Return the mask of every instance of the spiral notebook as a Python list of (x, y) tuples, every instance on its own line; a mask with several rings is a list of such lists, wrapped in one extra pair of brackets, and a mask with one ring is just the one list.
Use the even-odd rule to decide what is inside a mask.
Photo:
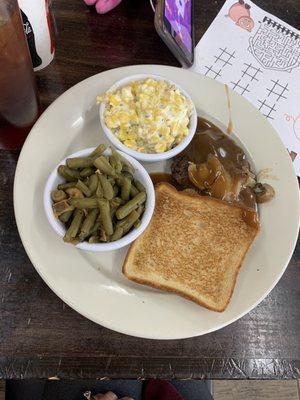
[(191, 69), (224, 83), (234, 90), (248, 99), (270, 122), (278, 132), (293, 161), (296, 172), (300, 177), (300, 31), (285, 23), (279, 19), (263, 10), (250, 1), (227, 0), (217, 16), (196, 47), (195, 52), (195, 63)]

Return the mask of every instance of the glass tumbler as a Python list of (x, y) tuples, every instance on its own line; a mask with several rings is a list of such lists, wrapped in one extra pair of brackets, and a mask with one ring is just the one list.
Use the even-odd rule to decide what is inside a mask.
[(11, 149), (19, 148), (23, 143), (27, 135), (38, 116), (39, 108), (33, 69), (27, 42), (24, 31), (20, 11), (17, 0), (0, 0), (0, 148)]

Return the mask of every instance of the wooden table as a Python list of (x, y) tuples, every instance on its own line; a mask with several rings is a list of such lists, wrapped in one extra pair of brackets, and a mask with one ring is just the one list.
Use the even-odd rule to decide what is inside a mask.
[[(58, 377), (63, 378), (137, 378), (142, 379), (151, 377), (191, 379), (196, 378), (253, 378), (271, 379), (300, 377), (300, 298), (299, 294), (300, 260), (299, 244), (287, 270), (277, 286), (265, 300), (249, 314), (233, 324), (217, 332), (193, 339), (169, 341), (157, 341), (134, 338), (110, 331), (89, 321), (65, 305), (43, 282), (31, 264), (21, 244), (14, 219), (12, 195), (14, 172), (19, 152), (0, 150), (0, 305), (0, 378)], [(37, 74), (38, 87), (42, 104), (45, 108), (64, 91), (81, 80), (101, 71), (121, 66), (141, 63), (154, 64), (179, 65), (157, 36), (153, 24), (153, 13), (147, 0), (126, 0), (113, 12), (105, 16), (99, 16), (84, 6), (81, 0), (53, 0), (53, 8), (57, 33), (57, 50), (55, 60), (49, 67)], [(196, 40), (201, 37), (222, 5), (223, 1), (196, 1)], [(256, 3), (295, 26), (298, 7), (297, 0), (276, 1), (266, 0), (257, 0)]]

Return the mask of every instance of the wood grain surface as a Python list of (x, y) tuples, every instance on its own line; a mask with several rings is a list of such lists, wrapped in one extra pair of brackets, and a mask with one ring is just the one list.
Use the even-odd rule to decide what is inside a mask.
[[(85, 377), (103, 379), (122, 377), (143, 379), (151, 377), (189, 379), (200, 378), (273, 379), (300, 378), (300, 298), (299, 294), (300, 260), (300, 248), (299, 244), (284, 276), (268, 297), (250, 313), (235, 323), (215, 333), (187, 340), (159, 341), (139, 339), (112, 332), (87, 320), (64, 304), (43, 282), (31, 264), (22, 246), (14, 219), (12, 193), (14, 174), (19, 152), (0, 150), (0, 368), (0, 378), (54, 377), (67, 378)], [(147, 0), (125, 0), (118, 8), (108, 15), (100, 16), (85, 6), (81, 0), (53, 0), (57, 47), (55, 59), (51, 65), (36, 75), (42, 106), (46, 107), (64, 91), (81, 80), (104, 70), (126, 65), (146, 63), (173, 65), (179, 64), (157, 36), (153, 24), (153, 13)], [(224, 2), (219, 0), (211, 2), (196, 0), (196, 38), (200, 39)], [(299, 4), (297, 0), (280, 1), (256, 0), (257, 4), (295, 26)]]
[(298, 392), (298, 384), (297, 380), (273, 381), (250, 381), (242, 380), (238, 381), (228, 380), (222, 381), (215, 381), (213, 385), (213, 394), (214, 400), (263, 400), (300, 400)]

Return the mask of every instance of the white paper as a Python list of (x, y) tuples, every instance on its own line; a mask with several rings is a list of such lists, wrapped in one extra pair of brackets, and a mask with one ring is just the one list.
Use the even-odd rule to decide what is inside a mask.
[(235, 0), (227, 0), (217, 16), (198, 44), (195, 49), (195, 62), (191, 70), (198, 72), (224, 83), (247, 99), (261, 111), (278, 132), (285, 146), (292, 156), (296, 172), (300, 177), (300, 31), (294, 28), (256, 6), (252, 1), (246, 0), (246, 4)]

